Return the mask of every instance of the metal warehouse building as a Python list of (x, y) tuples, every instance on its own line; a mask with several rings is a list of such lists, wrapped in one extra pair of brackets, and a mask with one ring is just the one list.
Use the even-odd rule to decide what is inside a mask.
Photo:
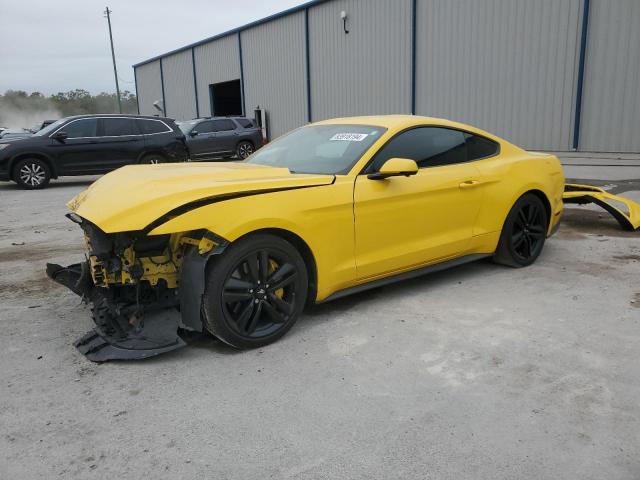
[(162, 101), (166, 115), (177, 119), (251, 113), (258, 106), (267, 111), (271, 139), (305, 123), (332, 117), (368, 114), (409, 113), (441, 117), (471, 123), (530, 149), (563, 151), (640, 152), (640, 0), (317, 0), (134, 65), (140, 114), (157, 114), (154, 102)]

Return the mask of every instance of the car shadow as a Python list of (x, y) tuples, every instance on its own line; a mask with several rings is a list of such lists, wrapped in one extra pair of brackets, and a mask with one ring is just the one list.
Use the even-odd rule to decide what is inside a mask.
[(318, 304), (307, 307), (302, 318), (303, 323), (311, 324), (316, 320), (322, 319), (329, 315), (340, 315), (346, 313), (355, 308), (359, 308), (368, 303), (382, 298), (391, 299), (419, 294), (435, 284), (442, 285), (472, 281), (481, 276), (486, 274), (488, 270), (500, 269), (505, 268), (491, 262), (490, 257), (450, 268), (445, 270), (429, 273), (421, 276), (392, 283), (367, 290), (325, 303)]

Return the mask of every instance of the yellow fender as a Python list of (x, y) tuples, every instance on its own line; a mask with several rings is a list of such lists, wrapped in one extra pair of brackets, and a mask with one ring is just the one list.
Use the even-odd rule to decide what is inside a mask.
[[(601, 188), (593, 186), (576, 184), (566, 184), (564, 189), (563, 200), (564, 204), (582, 204), (595, 203), (611, 214), (625, 230), (634, 231), (640, 228), (640, 204), (626, 198), (616, 195), (610, 194)], [(617, 208), (607, 201), (613, 201), (623, 203), (628, 209), (628, 214)]]

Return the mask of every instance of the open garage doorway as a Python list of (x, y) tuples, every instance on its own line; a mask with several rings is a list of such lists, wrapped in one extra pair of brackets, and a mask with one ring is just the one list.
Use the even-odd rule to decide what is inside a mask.
[(242, 107), (241, 85), (240, 80), (234, 80), (230, 81), (224, 82), (209, 85), (211, 108), (212, 116), (239, 116), (243, 114)]

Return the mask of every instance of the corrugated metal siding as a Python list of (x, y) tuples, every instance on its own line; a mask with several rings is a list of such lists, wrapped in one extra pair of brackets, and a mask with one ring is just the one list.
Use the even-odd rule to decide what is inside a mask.
[(140, 114), (145, 115), (153, 115), (161, 113), (152, 106), (154, 101), (162, 100), (162, 90), (160, 70), (160, 62), (156, 61), (136, 68), (137, 94)]
[(577, 55), (582, 0), (418, 0), (417, 11), (416, 109), (418, 114), (444, 117), (472, 124), (506, 138), (526, 148), (567, 150), (571, 147)]
[(220, 82), (240, 79), (239, 51), (238, 44), (237, 35), (229, 35), (231, 36), (222, 38), (195, 48), (195, 55), (199, 108), (201, 116), (211, 116), (211, 107), (209, 91), (209, 85)]
[(180, 120), (193, 119), (196, 115), (195, 96), (193, 76), (192, 58), (190, 51), (185, 51), (170, 56), (163, 59), (163, 69), (166, 111), (166, 116)]
[(253, 109), (258, 105), (266, 110), (269, 118), (269, 132), (272, 139), (306, 123), (307, 115), (304, 11), (242, 32), (242, 41), (244, 72), (245, 100), (248, 115), (252, 115)]
[(579, 149), (585, 151), (624, 152), (640, 152), (640, 0), (591, 0), (588, 35), (583, 104)]
[[(331, 117), (366, 114), (411, 113), (411, 0), (338, 0), (309, 8), (310, 60), (313, 121)], [(345, 35), (340, 13), (343, 9), (348, 14), (347, 27), (350, 33)]]

